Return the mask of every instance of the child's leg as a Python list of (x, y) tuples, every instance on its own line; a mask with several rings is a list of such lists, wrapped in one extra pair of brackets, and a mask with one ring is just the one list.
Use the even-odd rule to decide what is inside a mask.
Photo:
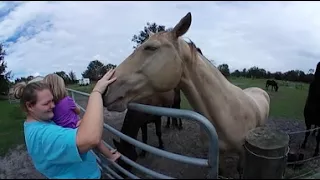
[(105, 156), (112, 161), (116, 161), (121, 155), (119, 152), (115, 151), (111, 151), (104, 145), (102, 141), (100, 141), (99, 145), (97, 147), (100, 152)]

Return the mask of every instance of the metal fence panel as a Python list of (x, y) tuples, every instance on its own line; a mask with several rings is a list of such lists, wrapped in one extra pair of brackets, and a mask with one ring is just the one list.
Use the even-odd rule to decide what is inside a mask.
[[(187, 110), (168, 108), (146, 105), (134, 103), (130, 103), (127, 108), (130, 109), (150, 114), (164, 116), (180, 118), (188, 120), (195, 121), (201, 125), (204, 130), (208, 133), (210, 143), (209, 148), (208, 159), (205, 159), (189, 157), (173, 153), (159, 149), (143, 143), (130, 137), (125, 135), (108, 125), (104, 123), (104, 128), (122, 139), (140, 148), (153, 154), (177, 161), (195, 165), (209, 167), (209, 171), (208, 178), (213, 179), (218, 179), (218, 168), (219, 160), (218, 137), (216, 131), (214, 127), (210, 121), (200, 114), (193, 111)], [(122, 155), (120, 158), (127, 163), (133, 167), (147, 174), (157, 178), (166, 179), (171, 179), (172, 177), (167, 176), (144, 167), (132, 161), (128, 158)], [(114, 162), (110, 162), (109, 164), (113, 165), (120, 171), (129, 177), (135, 179), (139, 178), (138, 177), (129, 172)], [(104, 163), (99, 157), (95, 154), (99, 160), (98, 161), (102, 167), (106, 167), (104, 169), (109, 172), (111, 177), (122, 178), (107, 166)], [(79, 96), (79, 95), (87, 97), (90, 94), (70, 89), (67, 89), (69, 93), (75, 101), (75, 96)], [(80, 106), (81, 111), (85, 111), (86, 106), (82, 101), (79, 105), (77, 101), (76, 103)], [(104, 142), (108, 148), (114, 149), (110, 145)]]

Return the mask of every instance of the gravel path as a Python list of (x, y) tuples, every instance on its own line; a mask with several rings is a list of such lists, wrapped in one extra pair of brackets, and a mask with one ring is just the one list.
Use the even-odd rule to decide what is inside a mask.
[[(162, 124), (163, 128), (162, 130), (164, 145), (167, 151), (192, 157), (206, 158), (207, 156), (208, 147), (201, 144), (199, 140), (199, 126), (194, 122), (186, 120), (183, 121), (183, 129), (179, 131), (175, 129), (170, 129), (164, 128), (166, 121), (163, 120)], [(19, 178), (27, 179), (32, 178), (40, 179), (44, 177), (35, 170), (27, 154), (23, 145), (21, 145), (7, 154), (8, 155), (0, 159), (0, 179)], [(177, 178), (189, 179), (190, 178), (206, 178), (208, 170), (207, 168), (199, 167), (185, 164), (159, 157), (149, 153), (145, 158), (138, 159), (138, 163), (144, 166), (164, 174)], [(270, 118), (268, 121), (267, 126), (289, 132), (304, 130), (304, 121), (291, 120), (278, 118)], [(231, 178), (238, 178), (236, 168), (236, 161), (238, 158), (231, 154), (221, 158), (220, 161), (225, 161), (226, 166), (223, 168), (225, 172), (224, 176)], [(105, 122), (119, 131), (121, 127), (125, 113), (108, 112), (105, 108)], [(285, 176), (290, 177), (303, 173), (307, 169), (311, 169), (319, 166), (319, 160), (315, 160), (304, 164), (303, 169), (293, 171), (291, 168), (287, 168)], [(148, 144), (157, 147), (158, 143), (157, 137), (155, 133), (155, 129), (154, 124), (149, 124), (148, 129)], [(290, 149), (297, 149), (305, 134), (303, 133), (290, 136)], [(304, 151), (306, 158), (311, 157), (315, 146), (315, 137), (310, 135), (306, 150)], [(111, 138), (120, 139), (108, 132), (104, 132), (104, 140), (109, 144), (113, 146)], [(141, 174), (137, 171), (133, 172), (140, 177), (150, 178)], [(81, 98), (83, 101), (79, 104), (85, 106), (85, 98)], [(141, 141), (141, 133), (140, 131), (137, 139)]]

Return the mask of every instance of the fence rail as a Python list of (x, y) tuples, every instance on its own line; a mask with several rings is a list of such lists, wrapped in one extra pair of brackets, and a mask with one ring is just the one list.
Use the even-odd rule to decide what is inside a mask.
[[(218, 137), (215, 129), (213, 125), (205, 117), (200, 114), (193, 111), (160, 107), (153, 106), (134, 103), (130, 103), (127, 108), (130, 109), (150, 114), (164, 116), (180, 118), (192, 121), (195, 121), (200, 124), (209, 136), (209, 141), (210, 143), (209, 148), (208, 159), (205, 159), (190, 157), (173, 153), (150, 146), (128, 136), (122, 133), (110, 126), (104, 123), (104, 128), (113, 134), (117, 136), (131, 144), (153, 154), (173, 160), (189, 164), (200, 166), (209, 167), (208, 178), (213, 179), (218, 179), (219, 150), (218, 147)], [(124, 169), (116, 163), (107, 160), (100, 155), (95, 153), (99, 164), (102, 169), (106, 171), (109, 178), (114, 178), (118, 179), (123, 178), (110, 168), (110, 165), (114, 166), (118, 170), (126, 175), (130, 178), (135, 179), (139, 178), (130, 172)], [(161, 179), (171, 179), (174, 177), (170, 177), (147, 168), (131, 160), (123, 155), (119, 158), (133, 167), (138, 170), (153, 177)], [(78, 104), (75, 98), (74, 94), (78, 94), (89, 97), (89, 94), (71, 89), (67, 88), (69, 93), (83, 112), (85, 109)], [(104, 143), (108, 148), (112, 149), (114, 148), (104, 141)]]

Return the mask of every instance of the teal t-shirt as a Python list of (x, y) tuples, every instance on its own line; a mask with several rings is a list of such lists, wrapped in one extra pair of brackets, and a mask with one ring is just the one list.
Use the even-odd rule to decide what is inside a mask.
[(91, 151), (84, 153), (79, 153), (76, 144), (76, 137), (77, 129), (64, 128), (53, 123), (52, 121), (48, 122), (33, 121), (33, 122), (24, 122), (24, 131), (26, 147), (34, 165), (37, 170), (48, 178), (57, 179), (73, 179), (77, 178), (82, 179), (100, 179), (101, 173), (94, 155)]

